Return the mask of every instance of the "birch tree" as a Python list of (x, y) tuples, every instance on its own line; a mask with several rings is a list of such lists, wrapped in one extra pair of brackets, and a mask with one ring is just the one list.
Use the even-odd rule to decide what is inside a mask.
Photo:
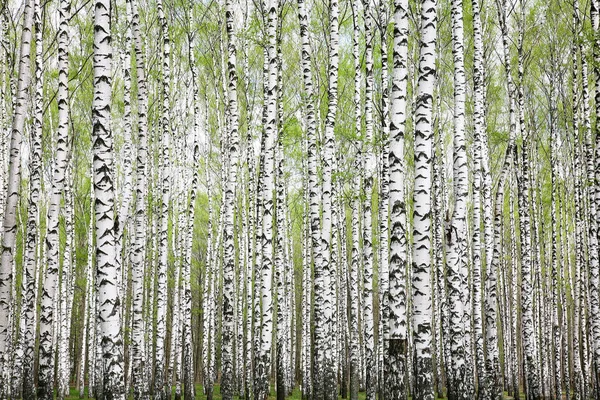
[(237, 177), (238, 149), (239, 145), (238, 122), (236, 55), (236, 40), (234, 28), (234, 9), (231, 1), (227, 1), (225, 5), (227, 40), (227, 91), (228, 141), (228, 149), (229, 165), (224, 196), (224, 244), (223, 277), (224, 281), (223, 292), (223, 321), (222, 362), (223, 367), (222, 390), (223, 399), (233, 399), (234, 387), (233, 343), (234, 339), (234, 302), (235, 292), (234, 288), (235, 270), (234, 226), (235, 190)]
[(37, 248), (42, 239), (38, 236), (40, 217), (40, 197), (42, 174), (42, 132), (43, 116), (42, 103), (43, 91), (42, 68), (43, 41), (42, 30), (42, 16), (40, 2), (35, 0), (33, 10), (34, 14), (33, 18), (35, 30), (35, 83), (34, 106), (34, 121), (30, 136), (31, 152), (29, 190), (29, 199), (27, 221), (27, 234), (24, 264), (22, 313), (24, 317), (21, 328), (21, 340), (23, 344), (22, 372), (23, 394), (23, 399), (30, 400), (35, 398), (34, 373), (34, 367), (37, 305), (36, 300), (38, 289), (36, 283), (38, 272)]
[[(19, 189), (21, 173), (21, 145), (25, 120), (29, 83), (31, 79), (30, 64), (30, 55), (31, 33), (33, 22), (33, 5), (31, 0), (25, 2), (19, 59), (18, 84), (12, 122), (9, 152), (9, 163), (7, 179), (6, 201), (3, 218), (2, 253), (0, 261), (0, 362), (3, 372), (9, 360), (8, 350), (10, 345), (8, 340), (11, 328), (9, 321), (11, 297), (11, 288), (13, 283), (12, 268), (14, 257), (14, 249), (17, 230), (17, 207), (19, 199)], [(9, 384), (1, 384), (5, 389)]]
[(69, 1), (61, 1), (59, 9), (59, 17), (60, 21), (58, 39), (59, 87), (57, 99), (59, 112), (58, 118), (59, 122), (56, 137), (55, 155), (50, 202), (48, 210), (46, 241), (47, 268), (44, 278), (40, 316), (40, 341), (38, 375), (38, 398), (49, 399), (53, 397), (54, 363), (53, 355), (54, 351), (54, 345), (58, 333), (53, 330), (53, 323), (58, 320), (59, 316), (55, 314), (55, 292), (59, 282), (59, 215), (61, 211), (61, 201), (65, 185), (66, 172), (69, 154), (68, 83), (68, 35)]
[(424, 0), (421, 7), (420, 32), (422, 36), (419, 57), (419, 70), (415, 116), (415, 167), (413, 225), (412, 294), (413, 302), (412, 325), (415, 350), (415, 390), (413, 398), (421, 400), (433, 399), (433, 368), (431, 356), (432, 347), (431, 326), (431, 301), (432, 293), (430, 272), (431, 268), (430, 248), (431, 248), (430, 218), (431, 206), (430, 194), (431, 186), (432, 122), (432, 111), (433, 89), (436, 76), (435, 61), (435, 49), (437, 21), (435, 0)]
[(391, 236), (390, 243), (389, 298), (389, 309), (388, 313), (390, 336), (388, 361), (385, 366), (386, 370), (386, 382), (391, 398), (406, 399), (407, 395), (407, 386), (405, 378), (406, 364), (406, 358), (408, 354), (406, 285), (407, 259), (407, 242), (406, 233), (407, 227), (404, 182), (405, 178), (404, 143), (404, 138), (406, 126), (406, 107), (408, 76), (407, 60), (408, 54), (408, 2), (404, 0), (396, 0), (394, 4), (394, 29), (390, 137), (390, 151), (389, 155), (390, 169)]
[(94, 53), (93, 58), (94, 80), (94, 95), (92, 107), (93, 147), (94, 164), (93, 169), (93, 180), (95, 192), (96, 248), (96, 271), (98, 316), (100, 323), (100, 342), (102, 346), (102, 359), (103, 395), (105, 399), (124, 399), (124, 376), (122, 343), (120, 298), (117, 284), (120, 273), (119, 259), (116, 253), (115, 220), (115, 199), (112, 173), (113, 165), (113, 140), (110, 123), (112, 49), (110, 31), (110, 3), (105, 0), (97, 0), (94, 7)]

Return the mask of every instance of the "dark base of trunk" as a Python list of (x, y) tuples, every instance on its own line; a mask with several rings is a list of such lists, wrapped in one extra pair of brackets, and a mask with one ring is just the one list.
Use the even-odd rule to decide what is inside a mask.
[(433, 366), (431, 357), (423, 357), (421, 358), (415, 357), (415, 364), (414, 362), (415, 374), (414, 393), (412, 397), (416, 399), (429, 400), (434, 400), (433, 377)]
[(276, 384), (277, 392), (276, 394), (277, 400), (285, 400), (286, 396), (285, 384), (285, 380), (283, 370), (280, 368), (278, 368), (277, 375), (277, 380)]
[(346, 364), (344, 364), (342, 368), (341, 385), (340, 390), (340, 394), (342, 398), (342, 399), (346, 399), (348, 396), (348, 369)]
[(356, 366), (352, 363), (351, 362), (350, 369), (350, 400), (358, 400), (359, 384), (359, 380), (360, 380)]
[(406, 359), (407, 345), (407, 340), (403, 339), (390, 339), (389, 342), (387, 364), (383, 367), (387, 370), (385, 374), (386, 378), (385, 386), (387, 387), (387, 392), (390, 399), (399, 400), (403, 400), (407, 399), (406, 371), (407, 367)]

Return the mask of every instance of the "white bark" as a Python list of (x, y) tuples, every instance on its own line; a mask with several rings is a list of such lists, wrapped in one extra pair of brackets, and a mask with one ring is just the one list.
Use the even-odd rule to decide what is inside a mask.
[(389, 359), (386, 365), (387, 384), (390, 397), (401, 400), (407, 397), (407, 385), (405, 381), (406, 361), (408, 348), (407, 329), (406, 273), (407, 269), (407, 227), (404, 182), (405, 177), (404, 144), (404, 138), (406, 126), (406, 116), (408, 72), (407, 66), (408, 48), (408, 0), (395, 0), (394, 5), (394, 34), (390, 136), (390, 151), (389, 155), (390, 171), (390, 200), (391, 208), (390, 221), (391, 225), (389, 279), (389, 308), (388, 312), (389, 334)]
[(431, 324), (432, 314), (431, 260), (430, 256), (431, 242), (431, 200), (430, 196), (431, 190), (432, 123), (432, 96), (436, 76), (435, 61), (435, 48), (437, 27), (436, 0), (424, 0), (421, 7), (421, 41), (419, 61), (419, 73), (417, 91), (417, 101), (415, 113), (415, 173), (413, 203), (414, 201), (412, 287), (413, 315), (412, 322), (414, 346), (415, 350), (414, 372), (416, 381), (413, 398), (428, 400), (433, 399), (432, 346)]
[(266, 123), (264, 135), (264, 162), (262, 171), (262, 235), (261, 246), (262, 250), (260, 276), (260, 293), (262, 317), (260, 324), (260, 346), (256, 349), (257, 355), (256, 376), (254, 390), (256, 400), (261, 400), (269, 394), (269, 373), (271, 361), (271, 349), (273, 325), (273, 299), (272, 292), (273, 262), (273, 229), (274, 155), (276, 134), (277, 102), (276, 94), (277, 76), (276, 31), (278, 12), (277, 1), (269, 0), (265, 6), (268, 12), (267, 33), (267, 48), (266, 52), (268, 63), (265, 97), (265, 119)]
[(58, 394), (59, 400), (69, 396), (70, 365), (69, 346), (71, 322), (70, 314), (72, 294), (73, 243), (74, 239), (73, 219), (73, 176), (72, 167), (68, 165), (65, 178), (64, 201), (65, 243), (62, 268), (60, 279), (59, 302), (59, 318), (58, 355)]
[(452, 5), (452, 34), (454, 69), (454, 161), (453, 169), (454, 175), (454, 208), (451, 223), (446, 234), (447, 240), (447, 271), (450, 320), (449, 330), (451, 347), (450, 351), (451, 361), (449, 372), (449, 396), (452, 400), (472, 398), (473, 389), (468, 378), (469, 367), (467, 358), (467, 346), (471, 345), (466, 339), (465, 330), (470, 322), (467, 318), (469, 314), (467, 299), (468, 294), (467, 275), (467, 228), (466, 224), (468, 188), (468, 171), (466, 153), (465, 122), (465, 107), (466, 93), (464, 67), (464, 44), (462, 0), (453, 0)]
[(95, 4), (93, 68), (94, 72), (94, 94), (92, 108), (94, 175), (96, 230), (96, 252), (97, 312), (100, 323), (100, 342), (102, 347), (103, 383), (103, 397), (107, 400), (125, 399), (124, 387), (123, 354), (121, 323), (121, 302), (118, 285), (120, 273), (119, 257), (116, 252), (115, 221), (115, 200), (113, 178), (113, 141), (110, 123), (112, 49), (110, 42), (110, 4), (108, 0), (97, 0)]
[(371, 205), (372, 201), (373, 182), (375, 171), (375, 162), (373, 132), (373, 106), (374, 84), (373, 59), (373, 24), (371, 0), (364, 0), (364, 22), (366, 39), (365, 58), (366, 69), (365, 82), (365, 106), (364, 110), (365, 126), (365, 137), (363, 145), (363, 189), (364, 193), (362, 210), (363, 214), (363, 312), (364, 319), (363, 325), (366, 383), (366, 400), (375, 400), (376, 390), (377, 372), (374, 337), (373, 265), (373, 254), (372, 209)]
[(227, 51), (227, 101), (228, 131), (227, 154), (229, 165), (228, 173), (224, 190), (224, 228), (223, 232), (224, 248), (223, 271), (223, 310), (222, 371), (221, 392), (224, 400), (232, 400), (234, 393), (234, 355), (233, 351), (234, 333), (234, 314), (235, 292), (234, 284), (235, 276), (234, 222), (235, 194), (239, 146), (238, 121), (236, 54), (236, 40), (234, 28), (234, 8), (231, 0), (227, 0), (225, 5), (226, 25), (228, 42)]
[[(20, 339), (23, 346), (22, 368), (23, 398), (27, 400), (35, 399), (34, 370), (35, 343), (37, 328), (36, 324), (38, 283), (38, 246), (41, 242), (39, 235), (40, 207), (40, 196), (42, 173), (42, 125), (43, 121), (42, 98), (43, 94), (42, 65), (43, 40), (42, 35), (42, 17), (40, 1), (36, 0), (34, 4), (34, 20), (36, 49), (35, 68), (34, 122), (31, 131), (30, 146), (31, 144), (29, 188), (29, 199), (27, 223), (27, 236), (24, 260), (22, 312), (23, 320)], [(4, 169), (1, 163), (0, 169)], [(4, 136), (3, 131), (0, 135)]]
[(59, 9), (60, 21), (58, 37), (59, 88), (57, 98), (59, 111), (58, 126), (50, 202), (48, 212), (46, 241), (47, 271), (45, 275), (42, 292), (42, 300), (40, 320), (40, 340), (38, 378), (38, 398), (50, 400), (53, 396), (53, 376), (54, 372), (53, 357), (54, 346), (58, 333), (52, 329), (59, 316), (55, 312), (56, 289), (58, 285), (59, 263), (59, 216), (61, 208), (61, 198), (64, 190), (68, 156), (69, 129), (68, 122), (68, 35), (69, 1), (62, 0)]
[(95, 319), (93, 313), (93, 301), (95, 297), (93, 289), (94, 285), (93, 278), (94, 274), (93, 255), (94, 225), (94, 189), (93, 184), (90, 180), (90, 217), (88, 229), (87, 246), (87, 254), (85, 297), (83, 331), (81, 357), (79, 376), (79, 397), (84, 398), (85, 377), (86, 365), (88, 366), (88, 397), (91, 397), (91, 391), (93, 379), (93, 370), (89, 361), (92, 357), (93, 352), (94, 334), (94, 323)]
[(170, 94), (171, 78), (170, 41), (169, 28), (162, 1), (157, 0), (157, 8), (159, 20), (161, 26), (162, 60), (162, 89), (161, 132), (160, 181), (161, 181), (160, 190), (161, 205), (159, 235), (159, 245), (157, 277), (156, 322), (155, 366), (154, 371), (154, 395), (160, 400), (167, 399), (167, 390), (165, 386), (166, 372), (166, 349), (167, 297), (168, 241), (168, 223), (171, 180), (171, 161), (170, 157), (171, 145), (171, 127)]
[(145, 74), (145, 61), (139, 23), (138, 5), (136, 0), (128, 1), (131, 8), (131, 26), (136, 57), (136, 65), (138, 94), (137, 98), (138, 122), (138, 144), (136, 156), (136, 199), (134, 217), (134, 230), (132, 236), (131, 266), (132, 294), (132, 320), (131, 347), (132, 381), (135, 400), (145, 399), (145, 382), (148, 378), (145, 373), (147, 360), (144, 355), (145, 347), (145, 337), (143, 316), (144, 300), (144, 267), (146, 262), (147, 228), (146, 202), (147, 180), (146, 172), (147, 164), (147, 147), (148, 143), (147, 126), (147, 98)]
[[(31, 33), (33, 21), (33, 13), (32, 0), (25, 1), (19, 61), (18, 86), (13, 116), (10, 145), (9, 165), (7, 181), (6, 200), (3, 217), (2, 252), (0, 262), (0, 370), (4, 371), (9, 362), (9, 334), (11, 329), (10, 318), (11, 291), (13, 283), (12, 272), (17, 230), (17, 211), (19, 199), (19, 190), (21, 171), (21, 146), (27, 103), (29, 84), (31, 78), (30, 67), (30, 55)], [(3, 378), (0, 378), (0, 387), (8, 388), (8, 382), (2, 383)], [(2, 396), (4, 390), (0, 390)]]

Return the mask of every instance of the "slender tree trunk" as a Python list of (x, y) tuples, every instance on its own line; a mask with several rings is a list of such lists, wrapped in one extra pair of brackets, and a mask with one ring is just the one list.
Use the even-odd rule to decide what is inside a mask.
[(419, 71), (415, 117), (415, 166), (413, 224), (413, 245), (412, 283), (413, 317), (412, 322), (415, 357), (414, 365), (415, 387), (413, 400), (431, 400), (434, 396), (433, 389), (432, 336), (431, 332), (432, 320), (431, 302), (432, 298), (430, 249), (431, 245), (431, 201), (430, 197), (431, 187), (432, 122), (432, 96), (436, 77), (435, 60), (435, 47), (437, 26), (436, 7), (436, 0), (424, 0), (421, 6), (421, 40), (419, 62)]
[(226, 1), (225, 7), (227, 36), (228, 40), (227, 55), (227, 114), (229, 118), (228, 123), (228, 150), (229, 168), (224, 195), (224, 229), (223, 233), (224, 243), (223, 277), (224, 281), (223, 292), (223, 320), (222, 359), (222, 371), (221, 392), (224, 400), (233, 399), (234, 389), (234, 361), (233, 344), (235, 338), (234, 333), (234, 315), (235, 291), (234, 284), (235, 274), (234, 223), (235, 193), (239, 146), (238, 121), (236, 55), (236, 38), (234, 28), (234, 8), (231, 1)]
[(148, 152), (147, 117), (147, 94), (145, 72), (145, 61), (139, 23), (138, 4), (136, 0), (128, 0), (131, 8), (131, 27), (136, 57), (137, 87), (138, 135), (136, 161), (136, 197), (134, 217), (134, 227), (131, 253), (132, 309), (131, 357), (134, 400), (141, 400), (147, 398), (145, 381), (151, 378), (145, 374), (147, 360), (144, 355), (145, 339), (143, 315), (144, 301), (144, 268), (146, 261), (146, 236), (147, 225), (146, 202), (147, 180), (146, 172)]
[(103, 373), (103, 398), (107, 400), (125, 399), (124, 387), (123, 354), (121, 323), (121, 301), (117, 284), (120, 273), (119, 257), (116, 253), (115, 220), (115, 201), (113, 179), (113, 139), (110, 125), (111, 83), (111, 66), (112, 52), (110, 36), (110, 3), (106, 0), (96, 0), (95, 5), (93, 70), (94, 68), (94, 94), (92, 108), (94, 171), (96, 230), (96, 269), (98, 312), (101, 338)]
[(403, 400), (407, 398), (407, 390), (406, 377), (408, 349), (407, 326), (407, 291), (406, 287), (407, 255), (407, 225), (404, 181), (406, 174), (404, 142), (404, 137), (406, 130), (406, 118), (408, 71), (407, 65), (408, 49), (408, 0), (395, 0), (394, 5), (394, 34), (390, 138), (390, 151), (389, 155), (390, 171), (391, 234), (390, 249), (388, 316), (389, 330), (389, 358), (385, 365), (386, 383), (388, 387), (388, 393), (391, 399)]
[(166, 351), (167, 295), (168, 245), (168, 222), (170, 198), (171, 174), (170, 146), (171, 138), (170, 86), (171, 82), (170, 39), (168, 22), (164, 10), (162, 0), (158, 0), (157, 5), (158, 14), (161, 27), (162, 55), (162, 94), (161, 125), (161, 141), (162, 153), (160, 157), (161, 203), (159, 238), (159, 258), (157, 274), (156, 332), (154, 380), (154, 395), (160, 400), (165, 400), (168, 395), (165, 385), (166, 373)]
[[(182, 302), (184, 310), (183, 311), (183, 373), (184, 395), (185, 399), (195, 398), (194, 382), (193, 375), (193, 363), (194, 359), (192, 341), (192, 302), (191, 279), (192, 252), (194, 233), (195, 207), (197, 191), (199, 180), (199, 170), (198, 162), (200, 154), (200, 135), (205, 132), (201, 132), (200, 123), (202, 116), (200, 111), (198, 81), (198, 73), (196, 68), (192, 66), (194, 121), (194, 136), (191, 165), (193, 169), (192, 179), (190, 189), (190, 197), (187, 212), (187, 234), (185, 255), (183, 269), (183, 297)], [(190, 62), (196, 59), (192, 56), (192, 44), (190, 41)]]
[(522, 31), (521, 31), (518, 48), (519, 54), (519, 62), (518, 66), (519, 84), (517, 92), (519, 121), (519, 125), (523, 139), (522, 154), (522, 163), (519, 174), (517, 166), (518, 203), (521, 241), (521, 306), (522, 312), (520, 328), (523, 336), (523, 345), (526, 382), (526, 399), (531, 400), (539, 398), (539, 377), (537, 373), (537, 361), (535, 351), (535, 339), (533, 307), (533, 271), (530, 208), (529, 146), (528, 135), (525, 128), (523, 82)]
[[(59, 283), (59, 216), (61, 208), (61, 199), (65, 185), (66, 173), (68, 158), (68, 145), (69, 141), (68, 132), (68, 55), (67, 51), (68, 41), (68, 35), (69, 1), (63, 0), (59, 5), (60, 23), (58, 37), (59, 88), (58, 97), (59, 118), (51, 194), (48, 212), (46, 241), (47, 251), (47, 271), (44, 279), (40, 320), (40, 341), (38, 375), (38, 399), (53, 399), (54, 363), (54, 341), (57, 337), (58, 332), (52, 330), (59, 317), (55, 312), (56, 289)], [(60, 299), (65, 293), (58, 293)], [(59, 366), (59, 378), (61, 370)]]
[(454, 159), (453, 171), (454, 195), (454, 210), (449, 228), (446, 234), (447, 240), (447, 271), (450, 320), (450, 343), (451, 367), (449, 371), (451, 376), (448, 394), (450, 400), (467, 399), (471, 398), (474, 392), (468, 373), (473, 370), (469, 364), (472, 360), (467, 359), (469, 343), (466, 333), (466, 326), (470, 324), (468, 307), (467, 234), (466, 218), (467, 214), (468, 180), (468, 170), (466, 154), (465, 123), (465, 103), (466, 93), (464, 67), (464, 39), (462, 9), (462, 0), (453, 0), (452, 5), (452, 35), (454, 66)]
[(336, 245), (331, 243), (332, 235), (332, 184), (333, 162), (335, 143), (334, 131), (337, 107), (337, 87), (339, 58), (338, 53), (338, 0), (331, 0), (329, 4), (329, 32), (330, 36), (328, 80), (328, 106), (325, 124), (323, 156), (322, 209), (323, 209), (320, 248), (315, 255), (315, 274), (314, 293), (316, 302), (315, 307), (315, 370), (314, 397), (319, 400), (326, 400), (337, 398), (337, 392), (336, 371), (334, 366), (333, 351), (335, 347), (332, 342), (333, 334), (334, 315), (335, 277), (332, 271), (331, 247)]
[(27, 223), (27, 233), (25, 255), (24, 260), (22, 313), (24, 318), (21, 328), (21, 339), (23, 346), (22, 368), (23, 400), (34, 400), (36, 395), (35, 391), (34, 368), (35, 346), (37, 329), (36, 322), (37, 304), (36, 299), (38, 290), (37, 279), (39, 272), (37, 268), (37, 250), (41, 239), (38, 233), (40, 218), (40, 195), (42, 175), (42, 128), (43, 120), (42, 99), (43, 95), (42, 64), (43, 41), (42, 32), (42, 17), (40, 1), (36, 0), (34, 4), (34, 17), (36, 49), (35, 64), (35, 80), (34, 119), (31, 131), (31, 141), (29, 191), (29, 201)]
[(69, 395), (70, 366), (69, 347), (69, 341), (71, 328), (70, 319), (70, 314), (72, 291), (73, 238), (74, 234), (73, 225), (73, 176), (72, 167), (68, 165), (65, 177), (64, 200), (65, 240), (62, 269), (60, 279), (59, 304), (59, 319), (58, 354), (58, 398), (63, 399)]
[[(10, 359), (9, 348), (10, 344), (8, 339), (11, 330), (10, 319), (11, 290), (13, 283), (12, 271), (17, 231), (17, 217), (21, 171), (21, 147), (27, 104), (29, 84), (31, 78), (30, 67), (30, 55), (31, 33), (33, 22), (33, 4), (32, 0), (25, 1), (19, 61), (18, 86), (13, 116), (10, 145), (7, 194), (3, 217), (2, 253), (0, 261), (0, 370), (4, 371)], [(9, 385), (8, 381), (3, 383), (3, 376), (0, 380), (0, 396), (4, 397)]]
[(381, 72), (381, 84), (382, 88), (381, 99), (381, 143), (379, 190), (379, 260), (379, 268), (378, 272), (379, 280), (378, 286), (379, 290), (378, 353), (379, 357), (378, 366), (378, 389), (381, 399), (389, 399), (386, 383), (386, 371), (383, 364), (387, 358), (389, 343), (389, 327), (388, 320), (389, 298), (389, 218), (389, 136), (390, 130), (388, 122), (390, 118), (389, 109), (390, 104), (389, 93), (388, 62), (388, 7), (386, 1), (381, 1), (379, 9), (379, 22), (381, 58), (382, 65)]
[[(594, 61), (593, 65), (595, 81), (595, 114), (596, 118), (595, 135), (595, 165), (593, 186), (594, 198), (589, 201), (596, 203), (595, 206), (596, 215), (591, 217), (595, 221), (596, 225), (600, 224), (600, 123), (598, 122), (600, 119), (600, 3), (596, 0), (591, 0), (591, 18), (593, 30), (593, 51)], [(594, 394), (596, 397), (600, 396), (600, 266), (594, 265), (590, 270), (590, 318), (591, 324), (593, 359), (594, 359), (593, 370), (595, 385)], [(598, 231), (596, 233), (596, 242), (600, 241), (600, 235)]]
[(94, 287), (93, 275), (94, 271), (93, 258), (94, 222), (94, 204), (95, 200), (93, 182), (90, 180), (90, 208), (87, 243), (86, 283), (85, 294), (84, 316), (81, 357), (81, 362), (79, 378), (79, 397), (84, 398), (85, 377), (86, 365), (88, 374), (88, 397), (92, 397), (93, 378), (94, 373), (89, 360), (93, 358), (94, 328), (93, 308), (94, 292), (92, 288)]
[(365, 126), (365, 136), (363, 146), (363, 187), (364, 193), (362, 210), (363, 214), (363, 310), (364, 321), (363, 326), (366, 382), (366, 400), (374, 400), (376, 395), (377, 370), (375, 349), (374, 332), (373, 265), (373, 250), (372, 205), (373, 181), (376, 167), (375, 162), (373, 132), (374, 128), (373, 117), (374, 76), (373, 67), (373, 44), (374, 33), (372, 12), (370, 0), (362, 2), (364, 7), (365, 45), (365, 62), (366, 66), (365, 87), (365, 106), (364, 110)]
[(256, 351), (256, 375), (254, 389), (255, 393), (254, 400), (265, 400), (269, 393), (269, 373), (271, 366), (271, 351), (273, 324), (273, 298), (272, 294), (273, 260), (273, 212), (274, 190), (274, 155), (276, 137), (277, 99), (276, 92), (277, 76), (276, 32), (278, 13), (277, 1), (270, 0), (265, 4), (268, 15), (267, 30), (267, 43), (266, 56), (268, 64), (265, 86), (265, 106), (264, 156), (264, 163), (261, 168), (262, 204), (262, 226), (261, 249), (262, 247), (260, 274), (260, 293), (262, 317), (260, 323), (260, 341)]
[[(483, 285), (485, 291), (483, 308), (484, 312), (483, 328), (485, 335), (485, 369), (481, 371), (482, 377), (479, 381), (478, 390), (481, 394), (480, 398), (494, 400), (501, 398), (500, 372), (497, 325), (497, 311), (498, 307), (497, 294), (497, 269), (494, 260), (494, 243), (495, 235), (500, 235), (500, 219), (498, 223), (498, 232), (492, 232), (493, 225), (492, 216), (493, 211), (491, 197), (491, 175), (489, 165), (489, 158), (486, 117), (485, 57), (484, 53), (483, 32), (481, 21), (481, 2), (477, 0), (472, 0), (474, 43), (474, 100), (475, 104), (474, 111), (475, 130), (480, 142), (481, 196), (481, 208), (483, 216), (483, 234), (485, 254), (485, 281)], [(499, 188), (504, 185), (504, 180), (499, 183)], [(499, 205), (502, 206), (502, 197)]]
[(285, 336), (287, 333), (285, 329), (285, 278), (284, 239), (285, 235), (284, 206), (285, 199), (283, 165), (283, 156), (282, 133), (281, 126), (278, 126), (278, 138), (276, 152), (276, 167), (277, 165), (276, 178), (277, 203), (276, 212), (277, 230), (275, 254), (275, 258), (277, 293), (277, 303), (276, 362), (276, 378), (277, 400), (285, 400), (286, 394), (285, 371), (285, 363), (286, 343)]
[[(474, 128), (476, 157), (474, 199), (474, 235), (473, 239), (474, 259), (473, 277), (474, 283), (474, 317), (476, 348), (477, 386), (477, 394), (480, 399), (495, 399), (499, 397), (497, 379), (497, 371), (499, 367), (497, 357), (496, 308), (496, 273), (491, 267), (492, 254), (491, 209), (491, 195), (490, 191), (491, 181), (489, 174), (485, 112), (486, 90), (485, 85), (484, 54), (481, 21), (481, 5), (479, 0), (472, 0), (474, 40), (474, 103)], [(483, 241), (486, 258), (486, 265), (481, 260), (481, 240), (480, 229), (482, 218), (484, 227), (483, 234)], [(488, 334), (487, 359), (484, 352), (485, 346), (484, 327), (489, 330)], [(481, 288), (486, 288), (483, 306), (481, 302)], [(481, 279), (485, 280), (482, 287)], [(482, 274), (485, 270), (487, 275)]]

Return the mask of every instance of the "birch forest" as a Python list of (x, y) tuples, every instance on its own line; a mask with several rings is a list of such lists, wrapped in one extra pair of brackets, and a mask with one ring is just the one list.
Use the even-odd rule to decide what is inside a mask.
[(600, 0), (0, 0), (0, 400), (96, 399), (101, 400), (233, 400), (405, 400), (600, 399)]

